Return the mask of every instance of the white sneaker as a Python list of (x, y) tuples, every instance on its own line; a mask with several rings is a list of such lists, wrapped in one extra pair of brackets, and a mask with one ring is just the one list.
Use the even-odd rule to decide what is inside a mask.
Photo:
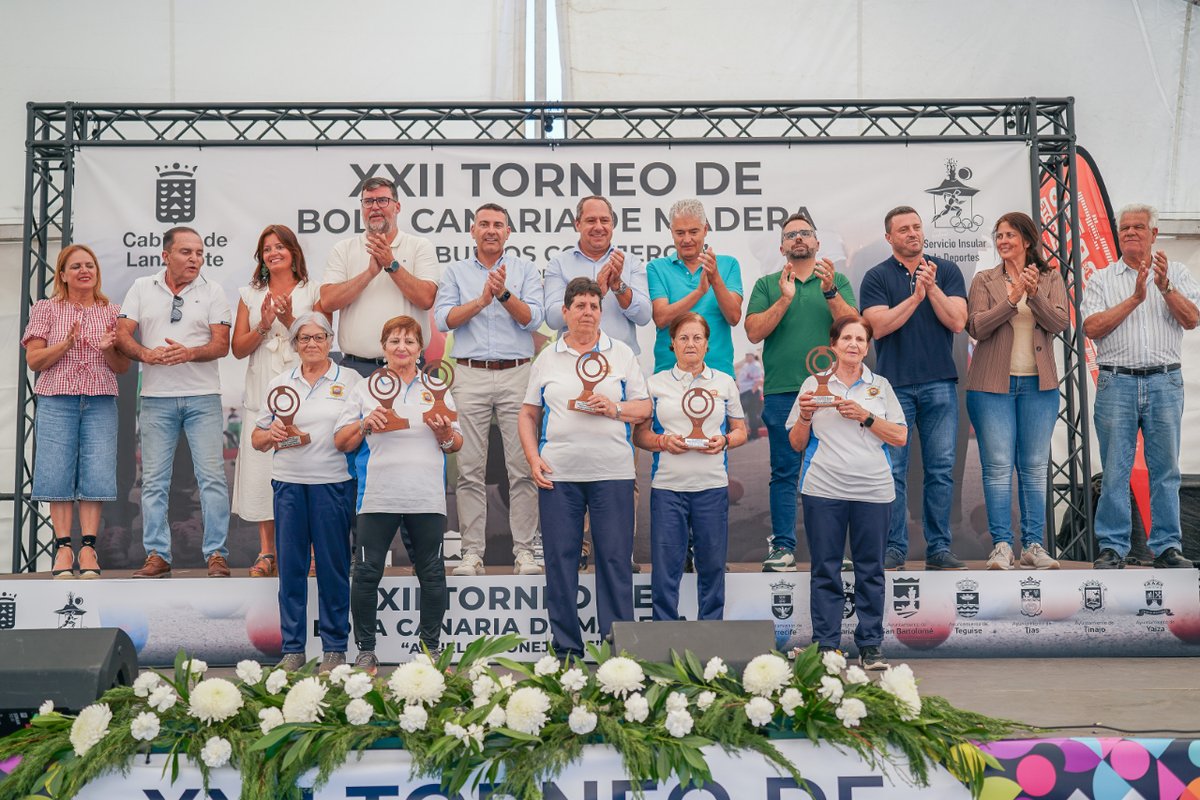
[(988, 570), (1008, 570), (1014, 568), (1014, 557), (1011, 545), (1002, 542), (995, 545), (990, 555), (986, 565)]
[(1041, 545), (1035, 544), (1023, 549), (1020, 561), (1020, 566), (1025, 569), (1050, 570), (1055, 570), (1060, 568), (1059, 562), (1051, 557), (1048, 554)]
[(473, 576), (486, 574), (486, 570), (480, 556), (474, 553), (468, 553), (463, 556), (462, 562), (451, 571), (455, 576)]
[(514, 573), (520, 575), (536, 575), (543, 574), (543, 568), (537, 564), (531, 551), (521, 551), (516, 554), (514, 565)]

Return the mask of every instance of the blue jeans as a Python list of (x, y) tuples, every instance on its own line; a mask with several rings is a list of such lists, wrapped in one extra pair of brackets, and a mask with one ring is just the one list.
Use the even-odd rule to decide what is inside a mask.
[(653, 620), (678, 620), (679, 587), (684, 568), (689, 540), (694, 544), (694, 562), (697, 575), (698, 620), (718, 620), (723, 618), (725, 594), (725, 573), (728, 544), (728, 487), (722, 487), (690, 492), (651, 488), (651, 544), (653, 568), (651, 574)]
[(1181, 421), (1184, 404), (1184, 389), (1181, 371), (1176, 370), (1170, 373), (1139, 377), (1101, 371), (1098, 376), (1094, 415), (1103, 468), (1103, 482), (1094, 522), (1099, 548), (1111, 548), (1123, 557), (1129, 553), (1131, 530), (1130, 476), (1136, 452), (1138, 429), (1143, 431), (1145, 457), (1149, 473), (1152, 524), (1147, 545), (1157, 555), (1172, 547), (1182, 549), (1179, 493), (1181, 484), (1179, 461)]
[(35, 456), (32, 499), (43, 501), (111, 501), (116, 499), (117, 491), (116, 471), (118, 423), (116, 397), (112, 395), (49, 395), (38, 397), (35, 430)]
[(803, 454), (794, 450), (789, 442), (786, 422), (798, 392), (766, 394), (763, 399), (762, 420), (768, 431), (771, 474), (769, 488), (769, 502), (772, 526), (771, 545), (791, 551), (796, 548), (796, 527), (798, 483)]
[(893, 502), (887, 548), (905, 557), (908, 552), (907, 480), (912, 433), (915, 427), (920, 437), (923, 468), (923, 515), (926, 557), (951, 550), (950, 514), (953, 495), (953, 471), (956, 453), (958, 414), (957, 383), (945, 380), (894, 388), (909, 428), (908, 442), (904, 447), (888, 446), (896, 495)]
[(1039, 376), (1011, 376), (1007, 394), (973, 391), (966, 392), (966, 405), (978, 441), (989, 530), (993, 543), (1013, 544), (1014, 538), (1011, 524), (1012, 476), (1015, 465), (1018, 482), (1022, 548), (1044, 543), (1046, 512), (1047, 475), (1051, 439), (1059, 407), (1058, 389), (1039, 390)]
[(195, 479), (199, 489), (204, 528), (202, 549), (206, 558), (215, 553), (225, 556), (230, 506), (223, 461), (223, 410), (219, 394), (181, 397), (142, 397), (139, 419), (142, 466), (142, 489), (141, 500), (144, 546), (147, 553), (155, 552), (169, 563), (171, 559), (171, 536), (167, 516), (174, 456), (180, 432), (186, 435), (191, 450)]

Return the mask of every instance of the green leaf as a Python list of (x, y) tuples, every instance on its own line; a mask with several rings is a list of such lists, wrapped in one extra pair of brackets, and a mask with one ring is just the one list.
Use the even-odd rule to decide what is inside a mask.
[(263, 736), (255, 742), (248, 748), (251, 753), (268, 749), (283, 741), (292, 735), (296, 729), (296, 724), (285, 724), (278, 726)]

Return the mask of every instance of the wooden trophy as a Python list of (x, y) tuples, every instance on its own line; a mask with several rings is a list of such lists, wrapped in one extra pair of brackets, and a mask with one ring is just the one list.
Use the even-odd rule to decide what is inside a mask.
[(372, 373), (368, 379), (368, 390), (384, 410), (389, 422), (377, 432), (389, 432), (409, 429), (409, 424), (407, 420), (397, 415), (392, 407), (395, 399), (399, 394), (402, 388), (402, 382), (398, 374), (386, 367), (381, 367)]
[(813, 393), (812, 402), (820, 406), (831, 406), (841, 399), (829, 390), (828, 385), (838, 362), (836, 354), (829, 346), (819, 346), (810, 350), (806, 358), (806, 366), (810, 374), (817, 379), (818, 389)]
[(576, 372), (583, 385), (583, 390), (578, 398), (570, 400), (568, 406), (570, 410), (589, 412), (593, 410), (589, 402), (594, 393), (595, 387), (605, 379), (610, 372), (610, 368), (607, 358), (600, 352), (592, 350), (579, 356), (576, 363)]
[(448, 360), (441, 361), (426, 364), (420, 372), (420, 379), (423, 385), (434, 397), (433, 406), (423, 414), (423, 419), (427, 424), (435, 415), (440, 415), (452, 421), (456, 421), (458, 417), (457, 413), (449, 408), (445, 402), (445, 396), (452, 385), (454, 377), (453, 368)]
[(685, 446), (690, 449), (706, 449), (709, 445), (708, 437), (703, 433), (703, 424), (714, 411), (716, 403), (710, 391), (700, 387), (693, 387), (684, 394), (681, 400), (681, 405), (683, 412), (693, 424), (692, 430), (684, 439)]
[(298, 429), (293, 422), (299, 407), (300, 401), (298, 392), (290, 386), (278, 386), (269, 391), (266, 402), (267, 407), (283, 424), (287, 433), (287, 438), (275, 444), (274, 449), (279, 450), (307, 445), (312, 441), (310, 435)]

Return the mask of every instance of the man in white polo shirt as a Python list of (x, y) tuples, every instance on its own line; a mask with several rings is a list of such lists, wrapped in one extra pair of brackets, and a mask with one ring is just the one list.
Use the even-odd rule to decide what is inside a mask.
[(375, 177), (363, 182), (360, 200), (367, 231), (336, 243), (328, 258), (320, 291), (322, 307), (328, 312), (338, 311), (338, 344), (343, 356), (342, 363), (366, 377), (385, 364), (379, 339), (384, 322), (398, 315), (409, 315), (419, 322), (426, 342), (430, 341), (429, 310), (433, 305), (441, 270), (430, 240), (399, 231), (396, 223), (400, 208), (396, 187), (391, 180)]
[[(123, 301), (117, 330), (119, 350), (142, 365), (139, 425), (142, 463), (142, 495), (143, 541), (147, 556), (144, 566), (133, 574), (138, 578), (170, 577), (171, 538), (167, 514), (174, 456), (181, 430), (187, 437), (200, 496), (204, 532), (202, 545), (210, 577), (229, 577), (226, 544), (228, 530), (229, 500), (223, 462), (223, 421), (218, 360), (229, 352), (231, 309), (222, 288), (199, 274), (205, 257), (200, 235), (189, 227), (168, 229), (163, 238), (165, 270), (136, 280)], [(138, 331), (140, 343), (133, 336)]]

